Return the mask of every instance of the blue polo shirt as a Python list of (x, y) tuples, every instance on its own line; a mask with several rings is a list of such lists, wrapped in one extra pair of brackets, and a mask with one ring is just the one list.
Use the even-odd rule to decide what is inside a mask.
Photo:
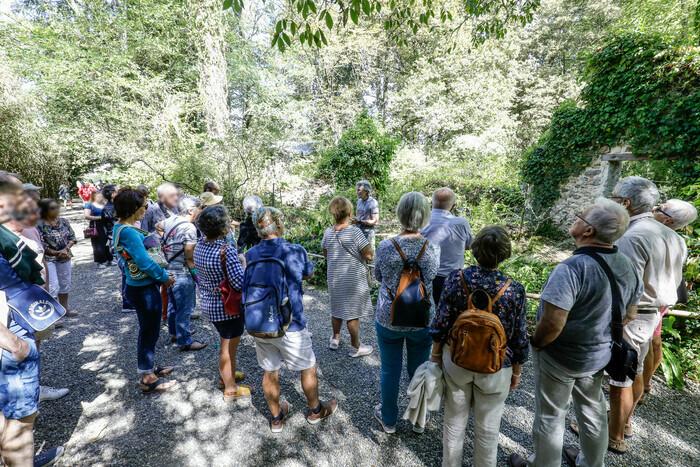
[(277, 238), (266, 240), (261, 240), (259, 244), (248, 250), (245, 256), (248, 263), (263, 258), (276, 257), (282, 260), (286, 266), (287, 282), (292, 313), (292, 321), (288, 329), (289, 332), (300, 331), (306, 328), (306, 319), (303, 312), (303, 278), (311, 275), (314, 270), (314, 265), (308, 258), (307, 252), (301, 245), (288, 243), (284, 238)]
[(470, 247), (472, 240), (472, 235), (469, 223), (466, 218), (455, 216), (448, 211), (440, 209), (433, 209), (431, 215), (430, 223), (421, 231), (422, 235), (439, 246), (441, 251), (440, 264), (437, 274), (438, 276), (447, 277), (454, 270), (464, 268), (464, 258), (465, 250)]

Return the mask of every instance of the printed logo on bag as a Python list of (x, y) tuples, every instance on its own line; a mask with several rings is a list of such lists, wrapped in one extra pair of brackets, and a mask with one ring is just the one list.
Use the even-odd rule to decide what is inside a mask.
[(30, 316), (34, 319), (39, 321), (44, 320), (52, 316), (55, 311), (54, 306), (49, 302), (45, 300), (41, 300), (31, 303), (28, 310)]

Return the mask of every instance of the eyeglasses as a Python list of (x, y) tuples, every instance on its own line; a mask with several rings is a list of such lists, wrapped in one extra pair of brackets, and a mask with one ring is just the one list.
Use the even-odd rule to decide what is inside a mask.
[(580, 214), (575, 214), (575, 218), (576, 217), (581, 220), (588, 225), (594, 229), (595, 229), (595, 226), (588, 221)]
[(653, 210), (655, 212), (659, 212), (668, 217), (671, 219), (674, 217), (672, 216), (663, 210), (660, 206), (656, 206)]

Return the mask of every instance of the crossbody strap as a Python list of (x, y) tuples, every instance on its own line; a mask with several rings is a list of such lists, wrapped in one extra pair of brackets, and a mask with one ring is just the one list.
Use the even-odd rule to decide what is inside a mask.
[(590, 257), (595, 260), (604, 272), (608, 279), (611, 288), (612, 298), (612, 311), (611, 332), (614, 343), (622, 344), (623, 335), (622, 314), (622, 298), (618, 282), (616, 280), (612, 271), (606, 261), (596, 253), (590, 252), (583, 252), (579, 253)]
[[(188, 221), (180, 221), (172, 227), (164, 234), (163, 239), (161, 243), (162, 246), (167, 246), (167, 241), (170, 236), (175, 230), (175, 229), (181, 225), (188, 223)], [(184, 253), (184, 242), (180, 242), (183, 248), (177, 253), (169, 259), (166, 259), (167, 263), (169, 264), (182, 254)]]
[(365, 262), (361, 260), (360, 256), (355, 256), (346, 246), (340, 239), (338, 235), (338, 231), (333, 230), (335, 237), (336, 240), (345, 251), (352, 257), (358, 261), (366, 267), (367, 266)]

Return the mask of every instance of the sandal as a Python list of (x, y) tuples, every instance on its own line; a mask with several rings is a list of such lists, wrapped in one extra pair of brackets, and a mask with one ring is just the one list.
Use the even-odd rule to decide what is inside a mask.
[[(246, 376), (244, 372), (236, 370), (235, 373), (235, 380), (236, 382), (240, 382), (244, 380)], [(223, 381), (220, 377), (218, 383), (218, 387), (221, 391), (225, 389), (225, 386)]]
[(178, 383), (175, 381), (169, 381), (167, 382), (161, 379), (159, 379), (151, 383), (145, 383), (142, 381), (139, 382), (139, 388), (143, 394), (149, 394), (157, 392), (161, 393), (167, 391), (173, 387)]
[[(633, 431), (632, 425), (630, 424), (626, 424), (625, 427), (624, 431), (624, 435), (625, 439), (629, 439), (633, 437), (634, 436)], [(572, 432), (577, 436), (579, 436), (579, 427), (577, 421), (574, 420), (570, 422), (569, 427)]]
[(618, 441), (611, 439), (609, 439), (608, 450), (616, 454), (624, 454), (626, 453), (628, 448), (626, 443), (624, 440)]
[(169, 367), (161, 367), (159, 366), (154, 369), (154, 374), (159, 377), (162, 377), (170, 375), (174, 370), (175, 368), (171, 366)]
[(225, 402), (232, 402), (244, 398), (249, 398), (251, 395), (251, 390), (249, 386), (242, 385), (238, 385), (238, 389), (235, 392), (231, 393), (224, 392), (223, 397)]

